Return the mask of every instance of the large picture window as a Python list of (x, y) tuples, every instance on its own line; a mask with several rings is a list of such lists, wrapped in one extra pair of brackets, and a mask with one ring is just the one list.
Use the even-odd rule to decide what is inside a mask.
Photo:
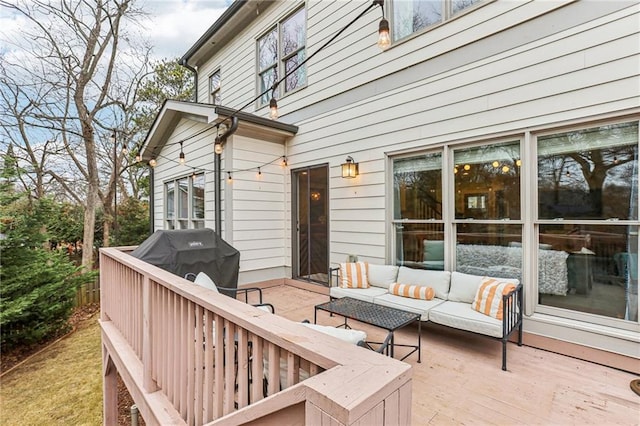
[(628, 329), (638, 324), (639, 170), (639, 121), (592, 126), (586, 125), (563, 131), (541, 132), (508, 140), (444, 145), (438, 149), (391, 158), (393, 190), (392, 215), (390, 233), (392, 237), (391, 256), (396, 264), (415, 268), (457, 271), (474, 275), (520, 279), (535, 312)]
[(442, 152), (434, 152), (414, 157), (393, 159), (393, 168), (394, 214), (395, 240), (395, 255), (397, 263), (413, 267), (444, 270), (444, 242), (442, 184)]
[[(258, 89), (259, 93), (264, 93), (259, 100), (259, 106), (268, 104), (273, 94), (268, 91), (278, 79), (287, 74), (305, 60), (306, 54), (306, 8), (301, 8), (279, 23), (259, 39), (257, 43), (258, 59), (257, 63)], [(306, 66), (302, 66), (294, 72), (278, 87), (273, 96), (278, 98), (287, 93), (306, 85)]]
[(205, 177), (203, 173), (199, 173), (191, 176), (165, 182), (165, 225), (166, 229), (179, 229), (200, 228), (204, 228), (205, 206), (205, 195), (204, 191), (205, 181)]
[(544, 250), (559, 251), (565, 254), (564, 259), (557, 259), (555, 266), (561, 283), (552, 288), (539, 288), (539, 304), (609, 317), (637, 321), (638, 255), (638, 122), (587, 128), (537, 137), (538, 195), (538, 229), (540, 253)]

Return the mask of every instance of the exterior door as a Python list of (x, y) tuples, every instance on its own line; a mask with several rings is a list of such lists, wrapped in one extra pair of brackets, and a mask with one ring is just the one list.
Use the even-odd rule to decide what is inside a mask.
[(326, 283), (329, 265), (328, 258), (329, 249), (328, 244), (329, 231), (328, 226), (329, 222), (328, 217), (329, 206), (328, 197), (328, 166), (322, 165), (300, 169), (293, 171), (293, 193), (294, 197), (293, 204), (294, 241), (293, 254), (294, 263), (293, 268), (295, 278), (307, 281)]

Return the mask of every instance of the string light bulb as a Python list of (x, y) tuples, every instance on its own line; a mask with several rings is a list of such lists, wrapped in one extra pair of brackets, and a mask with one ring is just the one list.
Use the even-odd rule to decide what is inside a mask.
[(227, 172), (228, 174), (228, 182), (231, 183), (232, 181), (232, 177), (231, 172)]
[(135, 159), (136, 163), (137, 163), (141, 162), (142, 158), (140, 152), (136, 152), (138, 153), (136, 154)]
[(287, 158), (286, 156), (282, 156), (282, 160), (281, 165), (283, 167), (287, 167), (288, 165)]
[(125, 145), (123, 145), (122, 150), (122, 152), (125, 156), (128, 155), (128, 147)]
[(276, 99), (273, 97), (272, 96), (270, 103), (270, 118), (273, 120), (277, 119), (279, 116), (278, 107)]
[(219, 137), (216, 137), (214, 146), (214, 150), (215, 154), (219, 155), (222, 154), (223, 150), (223, 147), (221, 141)]
[(154, 158), (152, 158), (149, 162), (149, 166), (153, 168), (156, 167), (157, 163), (156, 159)]
[(384, 50), (388, 49), (391, 44), (389, 22), (383, 17), (379, 24), (379, 36), (377, 44), (380, 49)]
[(180, 142), (180, 146), (179, 161), (180, 165), (184, 165), (185, 163), (185, 155), (183, 151), (183, 142)]

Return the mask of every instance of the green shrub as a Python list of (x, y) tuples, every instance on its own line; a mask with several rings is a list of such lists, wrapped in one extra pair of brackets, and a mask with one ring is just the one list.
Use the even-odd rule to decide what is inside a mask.
[(8, 260), (4, 251), (1, 272), (2, 287), (0, 293), (0, 344), (5, 350), (16, 346), (32, 344), (64, 332), (68, 329), (68, 320), (73, 308), (76, 292), (79, 285), (95, 278), (95, 273), (79, 274), (79, 268), (72, 264), (65, 253), (38, 248), (21, 250), (20, 257), (11, 256)]

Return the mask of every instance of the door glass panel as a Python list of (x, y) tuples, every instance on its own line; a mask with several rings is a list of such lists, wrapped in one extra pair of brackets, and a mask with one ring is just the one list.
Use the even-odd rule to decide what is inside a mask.
[(308, 280), (326, 283), (329, 264), (328, 259), (328, 172), (327, 167), (315, 167), (296, 172), (297, 198), (296, 212), (297, 224), (297, 233), (298, 277)]

